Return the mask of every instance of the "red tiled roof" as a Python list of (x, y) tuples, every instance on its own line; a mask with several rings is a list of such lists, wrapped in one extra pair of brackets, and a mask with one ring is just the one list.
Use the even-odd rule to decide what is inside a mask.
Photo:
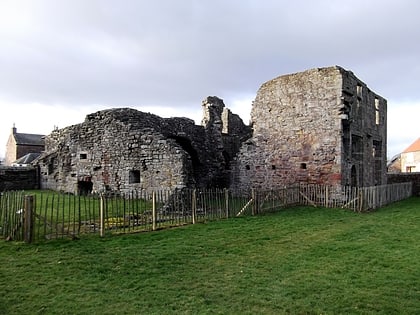
[(402, 152), (404, 153), (420, 151), (420, 138), (419, 138), (407, 148)]

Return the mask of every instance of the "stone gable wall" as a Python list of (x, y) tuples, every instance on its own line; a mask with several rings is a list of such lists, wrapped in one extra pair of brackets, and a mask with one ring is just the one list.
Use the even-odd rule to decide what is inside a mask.
[[(259, 89), (252, 108), (251, 121), (253, 128), (252, 137), (243, 144), (233, 165), (232, 182), (235, 189), (248, 189), (252, 187), (270, 189), (301, 182), (321, 184), (366, 186), (386, 183), (386, 101), (372, 92), (350, 72), (338, 67), (314, 69), (299, 73), (279, 77), (265, 83)], [(380, 126), (376, 125), (375, 99), (380, 102), (381, 118)], [(378, 146), (376, 156), (372, 158), (373, 142)], [(352, 142), (352, 139), (360, 139), (360, 143)], [(356, 144), (361, 144), (356, 153)]]

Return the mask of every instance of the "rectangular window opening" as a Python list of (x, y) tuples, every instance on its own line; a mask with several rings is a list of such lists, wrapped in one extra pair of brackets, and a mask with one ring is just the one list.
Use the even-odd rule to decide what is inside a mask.
[(379, 125), (380, 123), (380, 110), (379, 99), (377, 98), (375, 98), (375, 119), (376, 125)]
[(130, 170), (129, 173), (129, 184), (141, 183), (140, 182), (140, 170)]
[(357, 85), (357, 97), (361, 99), (362, 97), (363, 90), (362, 85), (358, 84)]

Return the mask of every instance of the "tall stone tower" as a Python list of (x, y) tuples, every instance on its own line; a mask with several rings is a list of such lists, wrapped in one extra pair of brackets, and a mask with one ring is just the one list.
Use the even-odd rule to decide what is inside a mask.
[(260, 87), (254, 102), (251, 114), (251, 120), (253, 127), (253, 134), (251, 139), (243, 144), (236, 160), (232, 176), (233, 187), (240, 189), (255, 187), (269, 189), (302, 182), (335, 185), (372, 186), (386, 183), (386, 123), (387, 103), (385, 99), (373, 92), (351, 72), (337, 66), (312, 69), (299, 73), (281, 76), (265, 83)]

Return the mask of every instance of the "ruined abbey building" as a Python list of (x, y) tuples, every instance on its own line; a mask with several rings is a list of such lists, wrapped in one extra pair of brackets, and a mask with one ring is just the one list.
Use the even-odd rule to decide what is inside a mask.
[(246, 189), (253, 187), (269, 189), (302, 182), (340, 186), (344, 185), (355, 186), (370, 186), (386, 184), (386, 145), (387, 103), (385, 99), (373, 92), (351, 72), (335, 66), (326, 68), (318, 68), (294, 74), (281, 76), (265, 83), (260, 87), (252, 107), (251, 118), (253, 129), (253, 136), (244, 143), (235, 159), (231, 181), (235, 188)]
[(339, 67), (330, 67), (313, 69), (299, 73), (281, 76), (263, 84), (258, 91), (252, 107), (250, 126), (246, 126), (239, 117), (228, 110), (221, 99), (210, 96), (203, 101), (203, 119), (200, 127), (188, 118), (165, 118), (131, 109), (109, 109), (88, 115), (83, 123), (54, 131), (45, 138), (45, 151), (38, 161), (41, 182), (39, 187), (69, 192), (110, 191), (127, 192), (140, 189), (171, 189), (187, 187), (207, 188), (212, 187), (228, 187), (234, 190), (248, 190), (252, 188), (274, 189), (292, 184), (303, 183), (312, 183), (336, 186), (370, 186), (386, 184), (386, 125), (387, 101), (373, 92), (351, 72)]
[(203, 103), (203, 119), (202, 126), (195, 125), (193, 120), (186, 118), (162, 118), (152, 114), (126, 108), (104, 110), (88, 115), (83, 123), (53, 131), (45, 140), (45, 151), (37, 162), (40, 168), (41, 188), (76, 193), (95, 191), (127, 192), (140, 189), (154, 190), (159, 189), (172, 189), (188, 187), (229, 187), (230, 160), (237, 154), (242, 142), (250, 136), (250, 130), (237, 115), (231, 113), (225, 106), (222, 100), (216, 97), (208, 97)]

